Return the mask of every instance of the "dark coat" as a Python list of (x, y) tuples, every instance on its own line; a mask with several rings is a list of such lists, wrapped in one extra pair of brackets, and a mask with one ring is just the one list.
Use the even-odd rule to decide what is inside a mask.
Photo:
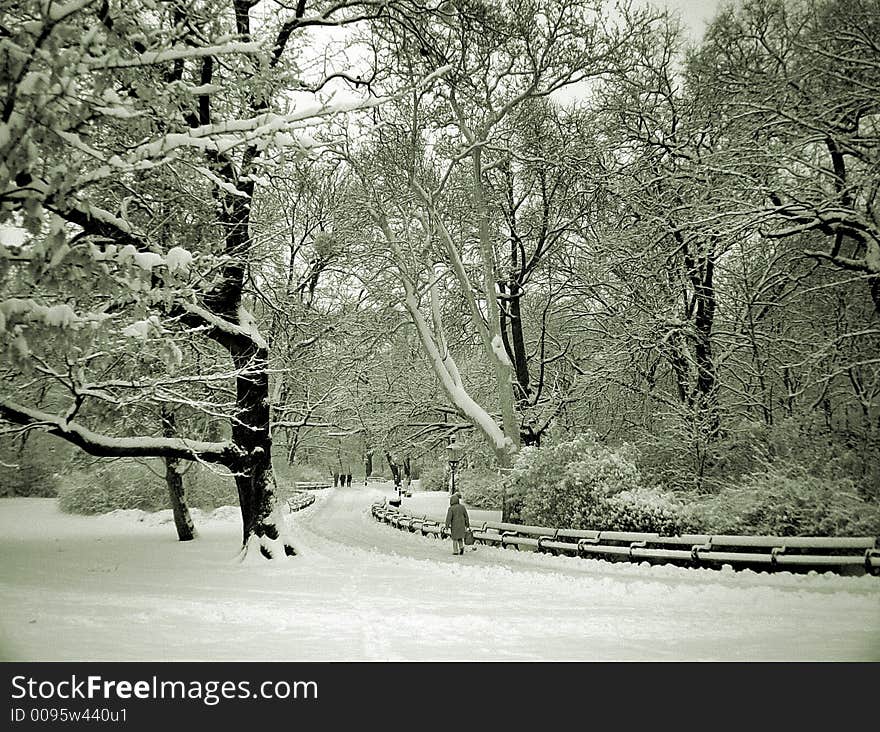
[(454, 540), (464, 540), (466, 529), (470, 526), (468, 513), (465, 507), (460, 503), (458, 495), (454, 494), (450, 500), (451, 504), (448, 509), (445, 522), (446, 527), (450, 529), (451, 537)]

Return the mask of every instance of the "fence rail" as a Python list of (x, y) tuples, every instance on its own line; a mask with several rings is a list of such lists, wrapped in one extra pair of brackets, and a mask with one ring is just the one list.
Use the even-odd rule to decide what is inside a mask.
[(286, 500), (289, 512), (289, 513), (293, 513), (303, 509), (313, 504), (316, 500), (315, 493), (297, 492)]
[(332, 483), (324, 481), (297, 481), (295, 484), (295, 488), (300, 491), (305, 490), (318, 490), (332, 487)]
[[(476, 541), (482, 544), (546, 553), (598, 558), (615, 561), (669, 563), (681, 566), (719, 568), (730, 564), (734, 569), (781, 570), (797, 572), (816, 571), (831, 571), (843, 574), (869, 574), (880, 577), (880, 550), (877, 537), (797, 537), (696, 534), (671, 536), (649, 533), (552, 528), (497, 522), (481, 522), (471, 527)], [(370, 510), (374, 518), (402, 530), (443, 538), (448, 535), (443, 519), (426, 515), (412, 515), (386, 503), (375, 503)]]

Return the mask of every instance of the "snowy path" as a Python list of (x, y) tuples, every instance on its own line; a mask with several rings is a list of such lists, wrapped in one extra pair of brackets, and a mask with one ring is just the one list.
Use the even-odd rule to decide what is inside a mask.
[[(880, 660), (880, 579), (867, 577), (767, 575), (631, 565), (544, 556), (486, 547), (457, 558), (451, 555), (449, 543), (401, 532), (371, 519), (368, 505), (388, 487), (323, 491), (315, 505), (291, 517), (301, 556), (277, 565), (250, 559), (241, 565), (235, 561), (239, 529), (234, 510), (224, 519), (200, 522), (200, 539), (183, 545), (174, 539), (173, 525), (151, 516), (140, 522), (134, 512), (98, 517), (64, 516), (48, 499), (7, 499), (0, 502), (0, 658), (44, 660), (226, 659), (230, 660), (543, 659), (599, 660), (728, 659)], [(416, 495), (412, 500), (417, 511), (442, 504), (442, 496)]]

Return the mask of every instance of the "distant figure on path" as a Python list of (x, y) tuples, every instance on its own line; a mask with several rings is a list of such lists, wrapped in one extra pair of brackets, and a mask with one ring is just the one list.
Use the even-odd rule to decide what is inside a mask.
[(453, 547), (453, 554), (464, 555), (464, 542), (466, 531), (469, 527), (469, 516), (465, 507), (460, 501), (460, 497), (458, 493), (453, 493), (450, 497), (450, 505), (447, 512), (445, 524), (450, 531)]
[(347, 473), (345, 477), (346, 479), (345, 483), (347, 487), (351, 487), (352, 481), (352, 477), (351, 473)]

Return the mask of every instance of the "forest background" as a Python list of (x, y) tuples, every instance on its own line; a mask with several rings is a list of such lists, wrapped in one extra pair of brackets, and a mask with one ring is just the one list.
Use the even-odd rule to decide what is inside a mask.
[(445, 489), (446, 447), (452, 439), (464, 449), (457, 480), (470, 505), (501, 509), (508, 520), (589, 528), (779, 534), (880, 534), (880, 11), (875, 0), (773, 0), (724, 6), (697, 42), (669, 12), (648, 5), (567, 0), (326, 2), (33, 0), (4, 4), (0, 29), (0, 327), (2, 358), (0, 493), (57, 496), (66, 511), (174, 507), (180, 538), (193, 536), (189, 506), (241, 505), (243, 542), (274, 558), (295, 552), (277, 508), (298, 481), (401, 471), (427, 488)]

